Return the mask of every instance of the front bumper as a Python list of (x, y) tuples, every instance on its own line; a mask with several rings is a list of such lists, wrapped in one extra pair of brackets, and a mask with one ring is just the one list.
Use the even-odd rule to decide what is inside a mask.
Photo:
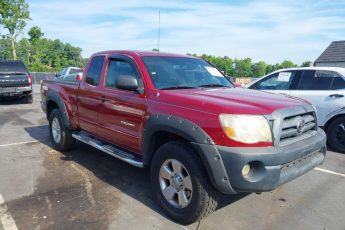
[[(260, 192), (272, 190), (279, 186), (300, 176), (314, 168), (318, 165), (322, 164), (325, 158), (326, 150), (326, 136), (323, 130), (319, 128), (316, 134), (305, 139), (285, 146), (273, 147), (258, 147), (254, 148), (244, 147), (235, 147), (215, 146), (203, 144), (193, 143), (195, 147), (203, 157), (204, 163), (206, 159), (208, 173), (213, 184), (218, 190), (224, 193), (231, 194), (239, 192)], [(251, 164), (251, 171), (247, 177), (242, 176), (243, 165)]]

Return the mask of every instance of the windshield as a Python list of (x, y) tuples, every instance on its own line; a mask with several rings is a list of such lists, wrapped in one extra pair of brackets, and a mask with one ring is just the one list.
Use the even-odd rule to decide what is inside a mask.
[(142, 59), (148, 70), (152, 81), (156, 89), (183, 89), (203, 87), (233, 87), (229, 80), (224, 76), (215, 68), (203, 60), (194, 58), (182, 57), (154, 56), (143, 56)]

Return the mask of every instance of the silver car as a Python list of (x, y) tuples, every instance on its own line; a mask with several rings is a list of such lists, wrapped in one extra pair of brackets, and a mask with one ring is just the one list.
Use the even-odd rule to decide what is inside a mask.
[(269, 74), (251, 83), (248, 88), (297, 97), (310, 101), (315, 107), (317, 111), (318, 125), (326, 131), (329, 146), (334, 150), (340, 152), (345, 153), (345, 72), (345, 68), (327, 67), (306, 67), (304, 68), (295, 68), (283, 69)]

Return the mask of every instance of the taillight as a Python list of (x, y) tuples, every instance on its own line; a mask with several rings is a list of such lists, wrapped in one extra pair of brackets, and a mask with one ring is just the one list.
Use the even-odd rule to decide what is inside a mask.
[(30, 74), (26, 76), (28, 77), (28, 83), (30, 87), (32, 84), (32, 77)]
[(78, 81), (81, 81), (82, 79), (82, 78), (81, 74), (77, 74), (75, 79)]

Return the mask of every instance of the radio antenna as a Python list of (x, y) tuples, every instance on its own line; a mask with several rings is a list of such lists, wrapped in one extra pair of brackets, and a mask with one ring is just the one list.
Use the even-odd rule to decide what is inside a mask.
[(158, 11), (158, 53), (160, 50), (160, 11)]

